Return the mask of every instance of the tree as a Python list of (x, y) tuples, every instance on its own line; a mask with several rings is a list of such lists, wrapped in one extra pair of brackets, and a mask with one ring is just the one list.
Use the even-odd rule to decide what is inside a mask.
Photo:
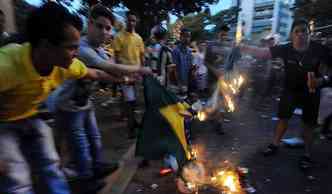
[(183, 16), (189, 14), (189, 13), (200, 12), (206, 8), (210, 4), (218, 2), (218, 0), (144, 0), (140, 1), (126, 0), (83, 0), (84, 4), (90, 6), (95, 3), (100, 2), (105, 5), (109, 7), (119, 6), (121, 4), (128, 8), (130, 10), (138, 14), (140, 21), (138, 28), (138, 32), (144, 37), (148, 37), (151, 28), (162, 21), (168, 19), (168, 14), (170, 13), (174, 14), (178, 16)]
[[(193, 40), (203, 40), (211, 38), (216, 36), (216, 33), (220, 26), (227, 25), (234, 28), (237, 24), (237, 14), (239, 9), (236, 7), (232, 7), (226, 10), (223, 10), (212, 16), (210, 14), (208, 10), (197, 14), (190, 14), (186, 16), (180, 18), (170, 27), (171, 31), (173, 37), (177, 39), (179, 38), (180, 28), (184, 27), (188, 29), (192, 32), (192, 36)], [(207, 26), (215, 26), (208, 30), (207, 31)]]
[(332, 12), (332, 5), (330, 1), (328, 0), (296, 0), (295, 7), (295, 18), (302, 17), (303, 17), (309, 20), (314, 20), (318, 26), (329, 24), (331, 24)]
[(232, 7), (226, 10), (223, 10), (219, 12), (215, 15), (211, 17), (211, 24), (213, 24), (217, 27), (214, 29), (218, 29), (220, 26), (227, 25), (232, 26), (236, 26), (237, 22), (237, 16), (239, 9), (236, 7)]
[(195, 40), (201, 40), (206, 39), (207, 35), (208, 37), (208, 33), (205, 29), (210, 23), (210, 16), (209, 14), (205, 12), (200, 12), (202, 13), (187, 15), (189, 16), (185, 16), (181, 19), (183, 23), (183, 27), (187, 28), (188, 29), (192, 32), (192, 39)]

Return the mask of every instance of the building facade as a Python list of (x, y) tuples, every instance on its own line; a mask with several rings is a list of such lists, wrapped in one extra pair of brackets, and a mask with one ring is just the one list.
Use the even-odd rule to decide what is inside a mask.
[(249, 40), (258, 40), (270, 33), (276, 33), (280, 35), (282, 41), (287, 40), (293, 19), (293, 12), (292, 8), (294, 3), (293, 0), (242, 0), (240, 5), (241, 9), (238, 20), (238, 25), (241, 25), (243, 32), (244, 37)]

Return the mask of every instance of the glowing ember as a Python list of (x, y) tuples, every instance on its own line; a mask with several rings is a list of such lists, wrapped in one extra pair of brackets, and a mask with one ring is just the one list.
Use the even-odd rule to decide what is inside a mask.
[(197, 114), (197, 119), (198, 117), (199, 121), (203, 121), (207, 119), (207, 114), (203, 111), (199, 111)]

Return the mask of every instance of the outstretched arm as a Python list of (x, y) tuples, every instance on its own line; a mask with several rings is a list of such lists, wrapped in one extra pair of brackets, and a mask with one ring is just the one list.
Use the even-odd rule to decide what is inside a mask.
[(251, 46), (243, 44), (240, 44), (239, 46), (241, 53), (245, 53), (253, 56), (260, 59), (271, 59), (272, 57), (272, 55), (270, 49), (266, 47), (261, 48), (256, 46)]
[(105, 72), (105, 71), (93, 68), (88, 68), (87, 70), (87, 74), (82, 78), (84, 79), (101, 80), (108, 80), (116, 82), (122, 82), (126, 81), (123, 79), (126, 77), (122, 76), (118, 76), (112, 75), (108, 73)]
[(134, 73), (143, 74), (149, 74), (151, 73), (151, 69), (147, 67), (143, 67), (138, 64), (136, 65), (129, 65), (116, 63), (111, 61), (112, 60), (107, 60), (98, 55), (96, 51), (91, 48), (87, 47), (80, 47), (79, 59), (83, 61), (89, 67), (100, 69), (109, 73), (113, 75), (118, 76), (125, 74), (130, 74)]

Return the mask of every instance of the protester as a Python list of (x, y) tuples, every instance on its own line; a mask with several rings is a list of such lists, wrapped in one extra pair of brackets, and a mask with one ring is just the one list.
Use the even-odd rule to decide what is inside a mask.
[[(63, 92), (59, 94), (57, 102), (57, 114), (56, 118), (59, 129), (64, 129), (69, 135), (69, 145), (72, 145), (72, 154), (74, 157), (75, 169), (78, 174), (78, 178), (84, 179), (95, 178), (101, 178), (113, 171), (117, 168), (117, 164), (105, 162), (102, 152), (102, 142), (100, 130), (97, 124), (93, 103), (89, 99), (91, 92), (90, 88), (94, 85), (91, 81), (81, 80), (71, 80), (64, 83), (61, 89)], [(99, 68), (111, 73), (120, 75), (134, 73), (149, 73), (150, 69), (146, 67), (115, 64), (113, 58), (109, 58), (105, 50), (102, 46), (109, 36), (114, 24), (114, 18), (110, 9), (98, 4), (92, 8), (89, 16), (87, 36), (82, 36), (80, 43), (78, 58), (84, 62), (89, 67)]]
[(286, 131), (288, 126), (288, 122), (297, 106), (301, 107), (303, 111), (302, 119), (304, 128), (304, 140), (306, 145), (305, 154), (300, 159), (300, 167), (304, 169), (310, 168), (313, 163), (311, 157), (311, 146), (313, 138), (313, 130), (316, 125), (320, 99), (320, 93), (319, 88), (324, 84), (330, 82), (330, 77), (321, 75), (319, 71), (319, 66), (323, 64), (330, 64), (331, 57), (327, 48), (310, 40), (310, 33), (307, 21), (299, 19), (294, 21), (291, 30), (291, 42), (287, 44), (275, 46), (268, 48), (260, 48), (241, 44), (239, 47), (241, 51), (255, 56), (255, 57), (267, 59), (274, 58), (280, 58), (283, 60), (285, 67), (285, 74), (284, 89), (280, 99), (278, 115), (279, 119), (273, 141), (264, 152), (265, 156), (273, 155), (277, 153), (280, 144), (280, 140)]
[[(114, 47), (115, 57), (115, 61), (123, 64), (127, 64), (131, 66), (144, 66), (144, 44), (142, 38), (137, 34), (135, 30), (138, 20), (137, 15), (129, 10), (126, 14), (127, 23), (126, 30), (119, 32), (114, 40)], [(125, 103), (125, 108), (128, 119), (127, 124), (129, 131), (129, 138), (136, 138), (136, 131), (139, 126), (138, 122), (135, 118), (134, 110), (135, 110), (137, 93), (135, 90), (135, 81), (127, 84), (122, 85), (122, 89)]]
[(204, 43), (199, 43), (199, 45), (194, 44), (193, 47), (192, 53), (193, 57), (193, 63), (195, 67), (196, 65), (196, 71), (194, 72), (195, 76), (194, 75), (197, 89), (196, 87), (198, 93), (200, 97), (206, 97), (207, 91), (207, 86), (208, 88), (207, 81), (207, 68), (205, 64), (205, 54), (206, 44)]
[[(217, 40), (212, 42), (208, 43), (205, 56), (205, 64), (208, 70), (208, 82), (209, 96), (212, 96), (214, 91), (216, 87), (217, 81), (220, 75), (222, 75), (223, 71), (225, 67), (225, 63), (231, 51), (231, 43), (229, 40), (228, 33), (230, 29), (227, 25), (223, 25), (219, 27), (217, 35)], [(223, 127), (223, 113), (218, 110), (218, 112), (214, 117), (210, 119), (214, 128), (218, 134), (222, 135), (225, 133)]]
[[(252, 101), (251, 105), (254, 109), (258, 110), (269, 107), (267, 106), (271, 104), (270, 100), (273, 94), (275, 86), (277, 85), (280, 78), (280, 74), (282, 70), (282, 61), (278, 58), (269, 60), (263, 59), (256, 60), (256, 62), (249, 67), (250, 73), (252, 93), (251, 100)], [(261, 42), (260, 46), (265, 47), (270, 47), (278, 45), (279, 39), (277, 34), (269, 34), (260, 41)]]
[(27, 20), (27, 26), (26, 30), (28, 42), (21, 44), (10, 44), (0, 49), (0, 94), (1, 98), (0, 113), (0, 161), (6, 161), (7, 165), (7, 173), (0, 177), (0, 193), (9, 193), (13, 194), (24, 193), (34, 193), (32, 186), (31, 173), (31, 169), (39, 175), (39, 181), (45, 186), (47, 193), (62, 194), (70, 193), (68, 186), (62, 172), (59, 168), (59, 159), (55, 148), (51, 129), (48, 126), (39, 116), (38, 111), (38, 107), (47, 97), (49, 93), (67, 79), (93, 79), (118, 80), (120, 79), (103, 71), (91, 68), (87, 68), (83, 63), (75, 58), (78, 53), (80, 34), (82, 27), (82, 23), (79, 17), (70, 13), (66, 8), (59, 4), (54, 2), (48, 2), (31, 13)]
[(193, 60), (191, 51), (190, 47), (191, 39), (191, 31), (185, 28), (183, 28), (180, 33), (180, 41), (177, 45), (175, 49), (173, 50), (172, 55), (174, 64), (176, 64), (177, 78), (177, 85), (180, 91), (179, 90), (180, 94), (184, 98), (185, 98), (192, 92), (193, 92), (195, 85), (192, 81), (193, 79), (192, 75), (193, 65)]
[(169, 75), (174, 71), (175, 71), (176, 66), (173, 62), (172, 55), (172, 51), (166, 43), (168, 35), (168, 33), (166, 29), (162, 27), (158, 27), (160, 28), (156, 28), (153, 32), (153, 36), (156, 41), (160, 44), (160, 48), (158, 54), (157, 63), (157, 67), (158, 71), (157, 72), (158, 79), (161, 83), (163, 85), (167, 87), (170, 80)]

